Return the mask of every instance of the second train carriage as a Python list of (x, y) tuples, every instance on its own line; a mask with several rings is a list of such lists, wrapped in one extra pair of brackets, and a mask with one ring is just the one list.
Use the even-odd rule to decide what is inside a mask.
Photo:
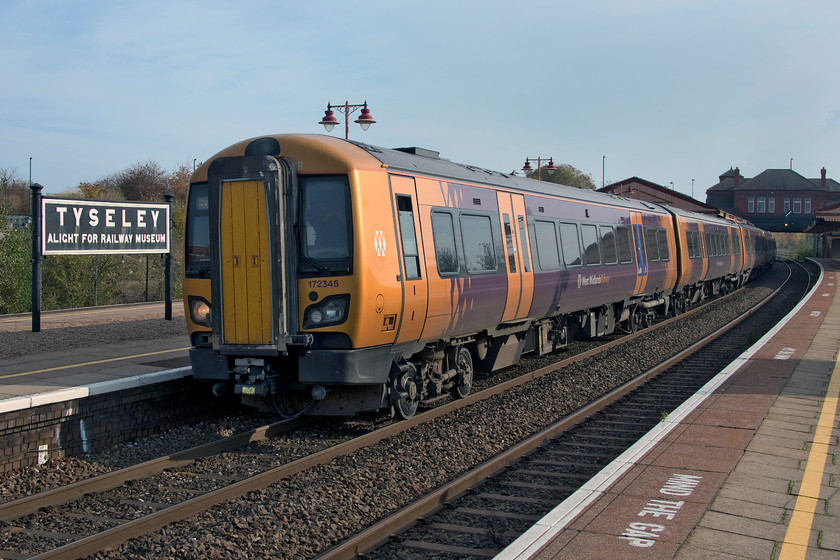
[(631, 330), (670, 310), (677, 312), (708, 294), (739, 286), (763, 256), (754, 251), (763, 232), (726, 221), (614, 196), (525, 179), (454, 163), (421, 149), (390, 150), (318, 135), (277, 135), (243, 141), (215, 155), (193, 174), (187, 212), (184, 287), (194, 378), (214, 382), (217, 393), (232, 385), (245, 401), (270, 402), (281, 414), (348, 414), (392, 406), (400, 417), (412, 416), (419, 403), (444, 395), (467, 396), (475, 369), (490, 371), (516, 363), (523, 351), (545, 353), (576, 339), (610, 334), (621, 322)]

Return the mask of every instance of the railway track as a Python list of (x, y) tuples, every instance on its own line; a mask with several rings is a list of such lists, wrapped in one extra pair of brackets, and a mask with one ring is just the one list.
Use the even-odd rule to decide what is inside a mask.
[(502, 454), (498, 455), (460, 478), (407, 506), (397, 513), (318, 556), (318, 560), (337, 560), (358, 557), (410, 560), (429, 558), (492, 558), (547, 513), (571, 495), (636, 442), (673, 410), (687, 400), (733, 359), (733, 337), (749, 341), (754, 335), (754, 323), (766, 323), (768, 328), (780, 320), (793, 305), (782, 305), (760, 317), (755, 314), (768, 302), (781, 294), (791, 302), (799, 301), (795, 283), (787, 282), (747, 314), (725, 325), (691, 346), (599, 399)]
[[(371, 450), (372, 457), (381, 457), (384, 444), (391, 459), (418, 455), (388, 441), (402, 438), (418, 440), (412, 433), (418, 426), (431, 426), (438, 422), (456, 422), (459, 414), (467, 415), (472, 405), (506, 395), (573, 362), (583, 361), (600, 352), (621, 351), (619, 347), (651, 333), (650, 329), (507, 381), (462, 400), (444, 404), (415, 418), (372, 431), (369, 423), (353, 421), (303, 428), (298, 424), (274, 425), (238, 436), (238, 440), (225, 440), (145, 464), (0, 506), (0, 520), (5, 521), (0, 537), (0, 554), (5, 558), (80, 558), (117, 545), (113, 557), (126, 556), (129, 550), (135, 555), (155, 556), (168, 550), (156, 548), (161, 538), (153, 538), (145, 545), (122, 543), (174, 523), (175, 530), (190, 534), (192, 521), (183, 521), (228, 500), (250, 493), (263, 492), (271, 485), (280, 486), (284, 496), (283, 507), (274, 512), (294, 531), (295, 519), (285, 520), (286, 512), (301, 512), (293, 503), (295, 496), (305, 496), (285, 482), (299, 477), (310, 478), (295, 488), (311, 488), (320, 475), (331, 481), (330, 463), (352, 478), (359, 478), (368, 459), (355, 457), (362, 450)], [(375, 507), (360, 505), (363, 514), (353, 523), (313, 536), (318, 543), (283, 549), (287, 556), (313, 556), (330, 545), (350, 538), (350, 542), (335, 549), (361, 550), (353, 527), (369, 525), (383, 515)], [(574, 465), (575, 475), (568, 477), (580, 483), (601, 462), (580, 459), (584, 455), (578, 453), (581, 463), (570, 457), (555, 462), (564, 467)], [(380, 507), (390, 511), (425, 493), (415, 481), (408, 481), (406, 495), (390, 500)], [(493, 520), (489, 530), (499, 543), (511, 537), (510, 529), (502, 529), (499, 520)], [(548, 505), (543, 497), (523, 500), (533, 511), (519, 520), (527, 526), (528, 516)], [(440, 486), (438, 479), (452, 473), (440, 473), (427, 476), (426, 486)], [(469, 439), (477, 423), (471, 420), (468, 429), (462, 425), (463, 437)], [(443, 502), (439, 496), (420, 499), (438, 508)], [(421, 513), (402, 514), (405, 523), (412, 524)], [(249, 522), (235, 520), (230, 523), (247, 533)], [(485, 500), (502, 491), (480, 491), (475, 494)], [(602, 397), (595, 406), (602, 407), (613, 397)], [(523, 425), (520, 431), (534, 433), (537, 429)], [(442, 494), (448, 497), (463, 491), (445, 490)], [(453, 428), (440, 428), (446, 439)], [(511, 455), (498, 464), (515, 462)], [(539, 434), (529, 439), (537, 441), (546, 437)], [(467, 478), (478, 477), (465, 468)], [(553, 486), (574, 486), (554, 481)], [(498, 467), (482, 468), (495, 473)], [(340, 501), (343, 490), (334, 492)], [(481, 452), (494, 455), (496, 449)], [(357, 438), (354, 431), (366, 432)], [(522, 439), (521, 433), (510, 437)], [(470, 506), (466, 510), (483, 509)]]

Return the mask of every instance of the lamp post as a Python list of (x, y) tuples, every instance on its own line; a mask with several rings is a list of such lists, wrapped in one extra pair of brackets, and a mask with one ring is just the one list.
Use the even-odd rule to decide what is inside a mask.
[(337, 110), (345, 115), (345, 139), (349, 139), (349, 118), (352, 113), (361, 107), (361, 116), (353, 122), (359, 124), (364, 132), (368, 129), (370, 125), (376, 122), (371, 116), (366, 101), (362, 104), (350, 104), (346, 101), (344, 105), (331, 105), (329, 102), (323, 118), (318, 124), (323, 125), (327, 132), (331, 132), (334, 126), (340, 123), (334, 115), (333, 109)]
[[(538, 180), (541, 180), (541, 174), (542, 162), (546, 159), (542, 157), (538, 157), (534, 158), (527, 158), (524, 165), (522, 169), (526, 174), (534, 170), (530, 164), (531, 160), (537, 160), (537, 170)], [(548, 164), (546, 167), (547, 170), (552, 171), (558, 170), (553, 161), (553, 157), (548, 158), (548, 159)]]
[(602, 157), (602, 190), (605, 186), (605, 160), (606, 156), (604, 154)]

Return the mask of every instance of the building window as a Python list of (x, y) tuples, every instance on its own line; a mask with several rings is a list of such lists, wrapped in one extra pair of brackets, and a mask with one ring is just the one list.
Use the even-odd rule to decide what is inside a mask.
[(789, 197), (785, 197), (784, 202), (784, 213), (786, 214), (790, 212), (791, 210), (791, 202)]
[(802, 211), (802, 201), (801, 197), (794, 197), (793, 202), (793, 212), (796, 213), (801, 213)]
[(811, 207), (811, 198), (809, 197), (805, 197), (804, 213), (809, 214), (812, 212)]
[(775, 209), (775, 198), (773, 197), (769, 197), (768, 202), (768, 213), (773, 214), (775, 214), (776, 210)]
[(766, 198), (764, 197), (758, 197), (757, 202), (757, 213), (765, 213), (766, 211)]
[(748, 197), (748, 203), (747, 212), (750, 213), (754, 213), (755, 211), (755, 198), (753, 197)]

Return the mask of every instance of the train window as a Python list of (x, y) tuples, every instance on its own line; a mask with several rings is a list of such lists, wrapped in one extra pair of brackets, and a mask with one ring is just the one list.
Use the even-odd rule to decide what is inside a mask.
[(595, 266), (601, 264), (601, 258), (598, 240), (598, 235), (596, 226), (594, 225), (583, 224), (581, 227), (581, 231), (584, 248), (584, 261), (587, 266)]
[(733, 240), (734, 250), (735, 255), (741, 255), (741, 246), (740, 239), (736, 232), (735, 232)]
[(615, 234), (612, 226), (600, 226), (601, 244), (604, 262), (606, 264), (617, 264), (618, 260), (615, 238)]
[(516, 273), (516, 252), (513, 241), (513, 236), (509, 214), (504, 213), (503, 215), (504, 231), (509, 269), (509, 273)]
[(318, 267), (323, 260), (332, 263), (340, 261), (342, 266), (349, 266), (351, 261), (352, 233), (350, 218), (350, 196), (347, 176), (300, 176), (301, 192), (302, 221), (305, 226), (301, 230), (303, 257), (302, 266), (314, 264)]
[(616, 230), (618, 245), (618, 250), (619, 262), (623, 264), (633, 263), (633, 259), (632, 242), (630, 228), (627, 226), (618, 226)]
[(210, 260), (208, 187), (207, 183), (191, 185), (190, 190), (186, 216), (185, 251), (185, 276), (194, 278), (209, 277), (211, 261)]
[(520, 239), (520, 246), (523, 272), (530, 272), (530, 256), (528, 247), (525, 222), (524, 217), (518, 215), (518, 223)]
[(707, 252), (707, 256), (711, 257), (715, 255), (714, 247), (712, 239), (710, 233), (705, 233), (705, 241)]
[(432, 226), (437, 266), (440, 275), (448, 275), (457, 274), (459, 270), (459, 266), (455, 240), (454, 228), (451, 214), (442, 212), (432, 212)]
[(565, 267), (577, 267), (582, 265), (579, 237), (576, 224), (570, 223), (560, 223), (559, 228), (560, 238)]
[(690, 258), (702, 258), (702, 249), (700, 241), (701, 240), (699, 232), (695, 231), (689, 232), (689, 239), (693, 242), (693, 247), (690, 251)]
[(660, 261), (669, 261), (670, 257), (667, 238), (667, 231), (663, 228), (659, 228), (657, 231), (657, 235), (659, 250)]
[(422, 277), (420, 269), (419, 253), (417, 244), (412, 201), (410, 196), (405, 196), (397, 195), (397, 203), (400, 234), (402, 241), (403, 258), (405, 270), (405, 278), (408, 280), (416, 280)]
[(556, 227), (554, 222), (542, 220), (535, 220), (535, 231), (537, 255), (539, 264), (541, 270), (552, 270), (561, 268), (560, 264), (559, 249), (557, 240)]
[(645, 243), (647, 251), (648, 261), (651, 262), (658, 262), (660, 259), (660, 255), (657, 237), (657, 230), (653, 228), (645, 228)]
[(467, 271), (471, 274), (497, 271), (497, 265), (490, 220), (489, 216), (467, 215), (460, 216), (461, 232)]

